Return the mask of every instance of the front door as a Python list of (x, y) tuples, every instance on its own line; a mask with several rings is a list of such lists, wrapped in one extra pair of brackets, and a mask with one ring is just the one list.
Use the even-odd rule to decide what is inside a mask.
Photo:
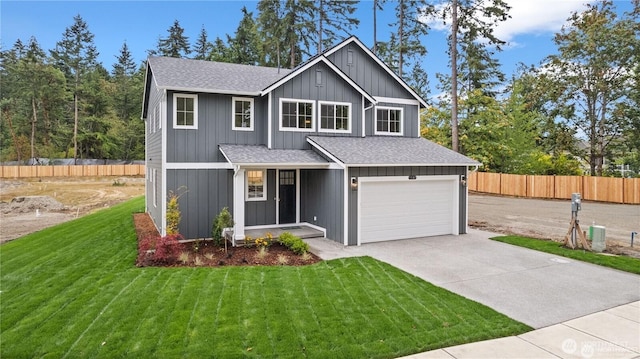
[(296, 170), (279, 170), (279, 224), (296, 223)]

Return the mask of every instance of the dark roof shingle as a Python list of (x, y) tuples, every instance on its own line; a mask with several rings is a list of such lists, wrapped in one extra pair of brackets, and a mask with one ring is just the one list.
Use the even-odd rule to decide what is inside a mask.
[(167, 89), (186, 90), (220, 93), (245, 94), (256, 94), (289, 73), (292, 70), (266, 67), (245, 65), (197, 60), (166, 57), (149, 57), (148, 62), (158, 87)]
[(254, 164), (258, 165), (267, 164), (279, 164), (286, 165), (290, 164), (305, 165), (328, 165), (328, 161), (323, 158), (312, 150), (288, 149), (269, 149), (263, 145), (235, 145), (226, 144), (218, 146), (227, 159), (233, 164), (250, 165)]
[(320, 147), (346, 165), (378, 165), (382, 166), (417, 165), (468, 166), (475, 165), (481, 164), (474, 160), (435, 143), (422, 138), (414, 138), (383, 136), (363, 137), (339, 137), (309, 136), (308, 139), (312, 145)]

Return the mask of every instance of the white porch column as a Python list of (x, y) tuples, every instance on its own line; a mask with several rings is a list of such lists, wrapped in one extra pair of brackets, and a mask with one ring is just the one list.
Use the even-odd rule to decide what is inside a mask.
[(244, 240), (245, 236), (245, 220), (244, 216), (245, 210), (245, 197), (244, 193), (245, 189), (245, 170), (241, 168), (236, 168), (233, 181), (233, 213), (234, 227), (233, 244), (235, 247), (236, 240)]

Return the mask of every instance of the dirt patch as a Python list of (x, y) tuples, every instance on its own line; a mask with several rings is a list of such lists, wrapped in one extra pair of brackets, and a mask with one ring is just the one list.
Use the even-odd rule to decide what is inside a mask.
[(98, 209), (109, 207), (113, 205), (144, 194), (144, 177), (85, 177), (83, 178), (60, 178), (13, 180), (7, 179), (0, 180), (0, 243), (8, 241), (90, 213)]
[[(293, 266), (309, 265), (321, 261), (319, 257), (311, 253), (303, 255), (298, 255), (276, 241), (266, 249), (261, 251), (256, 247), (229, 247), (226, 251), (224, 247), (219, 246), (209, 241), (192, 241), (176, 244), (175, 253), (167, 260), (158, 261), (153, 259), (153, 252), (140, 250), (136, 266), (189, 267), (251, 266), (280, 266), (284, 265)], [(139, 242), (152, 238), (156, 241), (161, 237), (147, 213), (140, 213), (133, 216), (134, 225)]]
[[(471, 193), (469, 197), (469, 226), (492, 232), (513, 235), (519, 235), (534, 238), (562, 241), (568, 230), (571, 217), (570, 200), (552, 200), (519, 198)], [(582, 210), (579, 214), (581, 228), (587, 232), (592, 223), (606, 226), (607, 253), (630, 256), (640, 258), (640, 238), (636, 240), (632, 248), (630, 241), (630, 235), (632, 231), (640, 232), (640, 205), (630, 205), (593, 202), (589, 201), (582, 204)]]

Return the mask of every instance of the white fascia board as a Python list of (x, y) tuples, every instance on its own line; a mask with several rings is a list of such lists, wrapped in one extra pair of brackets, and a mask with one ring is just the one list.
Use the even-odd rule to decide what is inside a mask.
[(263, 96), (272, 92), (273, 90), (292, 79), (320, 62), (324, 63), (338, 75), (348, 83), (349, 83), (351, 87), (355, 89), (371, 102), (376, 103), (375, 99), (345, 74), (323, 55), (320, 55), (314, 59), (303, 66), (285, 76), (273, 84), (262, 91), (261, 94)]
[(345, 164), (336, 157), (320, 146), (307, 137), (307, 142), (308, 142), (315, 148), (323, 154), (328, 157), (334, 162), (342, 168), (346, 168)]
[(145, 119), (146, 118), (142, 115), (145, 113), (145, 99), (146, 99), (148, 95), (147, 90), (147, 84), (150, 67), (148, 60), (147, 59), (146, 67), (145, 76), (143, 84), (144, 87), (143, 92), (143, 100), (141, 106), (141, 119)]
[(356, 44), (385, 70), (413, 96), (422, 106), (427, 107), (427, 103), (409, 86), (394, 72), (383, 62), (368, 48), (357, 38), (354, 35), (340, 44), (326, 52), (323, 56), (328, 56), (344, 47), (350, 43), (354, 43)]
[(229, 164), (233, 164), (231, 160), (230, 160), (226, 154), (220, 146), (218, 146), (218, 150), (222, 153), (223, 157), (226, 159)]
[(357, 84), (349, 77), (342, 71), (325, 57), (326, 56), (321, 56), (322, 61), (336, 73), (348, 83), (355, 89), (363, 96), (371, 102), (375, 104), (377, 102), (375, 98), (369, 94)]
[(231, 163), (217, 162), (168, 162), (165, 168), (174, 170), (175, 169), (233, 169), (233, 165)]
[(472, 164), (464, 163), (465, 164), (451, 163), (395, 163), (391, 164), (377, 163), (368, 163), (364, 164), (360, 163), (350, 163), (346, 165), (349, 167), (464, 167), (473, 166)]
[(415, 105), (419, 106), (420, 104), (419, 100), (414, 99), (396, 98), (388, 97), (374, 96), (374, 98), (378, 103), (382, 102), (383, 103), (402, 104), (411, 105)]
[(161, 127), (161, 156), (162, 156), (160, 173), (162, 178), (161, 183), (160, 203), (161, 209), (161, 217), (160, 236), (166, 236), (166, 212), (167, 190), (167, 140), (168, 136), (167, 132), (168, 124), (166, 123), (167, 119), (167, 91), (163, 89), (163, 94), (160, 101), (160, 106), (161, 110), (160, 112), (161, 122), (165, 125)]
[(259, 92), (238, 91), (230, 90), (217, 89), (203, 88), (191, 88), (183, 87), (166, 86), (158, 88), (169, 91), (182, 92), (208, 93), (215, 94), (220, 94), (255, 97), (259, 96), (262, 94)]
[(241, 168), (248, 169), (262, 169), (266, 168), (273, 169), (302, 169), (300, 168), (309, 169), (326, 169), (330, 167), (330, 163), (325, 163), (269, 163), (233, 163), (233, 165)]

